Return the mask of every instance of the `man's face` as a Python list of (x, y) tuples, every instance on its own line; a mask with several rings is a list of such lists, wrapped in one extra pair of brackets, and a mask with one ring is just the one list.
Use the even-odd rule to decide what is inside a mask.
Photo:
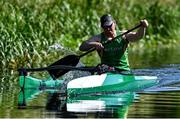
[(110, 26), (107, 26), (103, 27), (103, 28), (105, 35), (107, 35), (109, 37), (115, 37), (115, 25), (116, 25), (114, 21)]

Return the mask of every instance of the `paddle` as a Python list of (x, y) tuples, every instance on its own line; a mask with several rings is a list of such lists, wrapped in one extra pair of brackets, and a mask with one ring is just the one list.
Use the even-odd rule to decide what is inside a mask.
[[(86, 55), (95, 50), (97, 49), (93, 48), (88, 51), (80, 55), (69, 55), (57, 61), (50, 65), (50, 67), (53, 66), (59, 65), (63, 65), (76, 66), (78, 63), (81, 57), (85, 56)], [(72, 69), (67, 70), (57, 69), (49, 69), (48, 71), (51, 76), (55, 79), (56, 79), (61, 76), (65, 74), (66, 73)], [(142, 25), (140, 24), (131, 29), (118, 36), (117, 36), (110, 41), (108, 41), (102, 44), (105, 45), (111, 43), (111, 41), (112, 41), (117, 38), (121, 37), (126, 34), (140, 27)]]

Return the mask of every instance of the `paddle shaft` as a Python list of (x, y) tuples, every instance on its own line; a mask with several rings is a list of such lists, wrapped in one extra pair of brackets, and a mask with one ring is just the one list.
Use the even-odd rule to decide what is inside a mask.
[(93, 71), (97, 69), (94, 67), (78, 67), (63, 65), (55, 65), (57, 66), (52, 66), (40, 68), (21, 68), (17, 70), (20, 72), (33, 72), (40, 71), (55, 70), (59, 70), (57, 69), (66, 70), (74, 70), (89, 71)]
[[(124, 35), (140, 27), (142, 24), (140, 24), (134, 27), (135, 28), (130, 29), (118, 36), (117, 36), (111, 40), (109, 40), (102, 44), (102, 45), (106, 45), (112, 42), (113, 40), (123, 36)], [(77, 57), (79, 57), (80, 58), (94, 51), (95, 50), (97, 49), (95, 48), (93, 48), (88, 51), (84, 53)]]

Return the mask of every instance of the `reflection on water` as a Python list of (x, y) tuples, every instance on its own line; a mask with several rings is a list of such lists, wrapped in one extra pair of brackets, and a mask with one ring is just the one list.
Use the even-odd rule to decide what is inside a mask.
[[(114, 94), (101, 95), (79, 96), (70, 98), (61, 96), (61, 93), (57, 92), (49, 91), (45, 91), (48, 95), (46, 106), (45, 105), (46, 112), (43, 113), (44, 117), (54, 117), (54, 116), (58, 118), (69, 117), (89, 117), (89, 116), (98, 118), (101, 117), (107, 117), (111, 118), (115, 117), (119, 117), (123, 118), (127, 116), (128, 112), (129, 105), (130, 105), (136, 97), (137, 100), (137, 94), (131, 92)], [(42, 91), (34, 90), (21, 90), (20, 94), (19, 95), (18, 103), (19, 109), (25, 108), (28, 109), (28, 102), (32, 100), (35, 96), (36, 95), (42, 93)]]
[(128, 113), (128, 109), (129, 107), (132, 103), (135, 98), (136, 95), (137, 94), (128, 92), (126, 93), (113, 94), (90, 96), (84, 96), (76, 97), (67, 100), (67, 111), (70, 112), (76, 112), (77, 114), (80, 113), (85, 113), (87, 114), (90, 113), (95, 115), (93, 116), (97, 118), (102, 117), (107, 117), (112, 118), (117, 117), (122, 118), (126, 117)]
[(160, 92), (158, 93), (145, 93), (140, 94), (140, 96), (139, 100), (133, 103), (129, 109), (128, 118), (132, 118), (136, 117), (141, 118), (179, 118), (180, 116), (180, 93), (178, 92)]
[(178, 44), (176, 48), (164, 48), (160, 49), (162, 48), (147, 49), (143, 49), (139, 48), (138, 51), (133, 52), (129, 52), (129, 58), (130, 64), (132, 68), (148, 68), (152, 67), (155, 68), (160, 67), (160, 68), (164, 66), (164, 65), (171, 64), (180, 64), (180, 59), (179, 61), (180, 55), (180, 48)]

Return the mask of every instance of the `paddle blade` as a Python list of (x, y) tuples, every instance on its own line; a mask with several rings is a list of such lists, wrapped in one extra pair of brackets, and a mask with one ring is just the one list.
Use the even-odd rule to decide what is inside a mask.
[[(50, 65), (51, 66), (61, 65), (76, 66), (78, 63), (80, 58), (78, 57), (80, 56), (73, 55), (69, 55), (61, 59)], [(54, 78), (56, 79), (63, 75), (69, 71), (71, 70), (66, 69), (68, 70), (56, 69), (50, 69), (52, 70), (48, 70), (49, 74)]]

